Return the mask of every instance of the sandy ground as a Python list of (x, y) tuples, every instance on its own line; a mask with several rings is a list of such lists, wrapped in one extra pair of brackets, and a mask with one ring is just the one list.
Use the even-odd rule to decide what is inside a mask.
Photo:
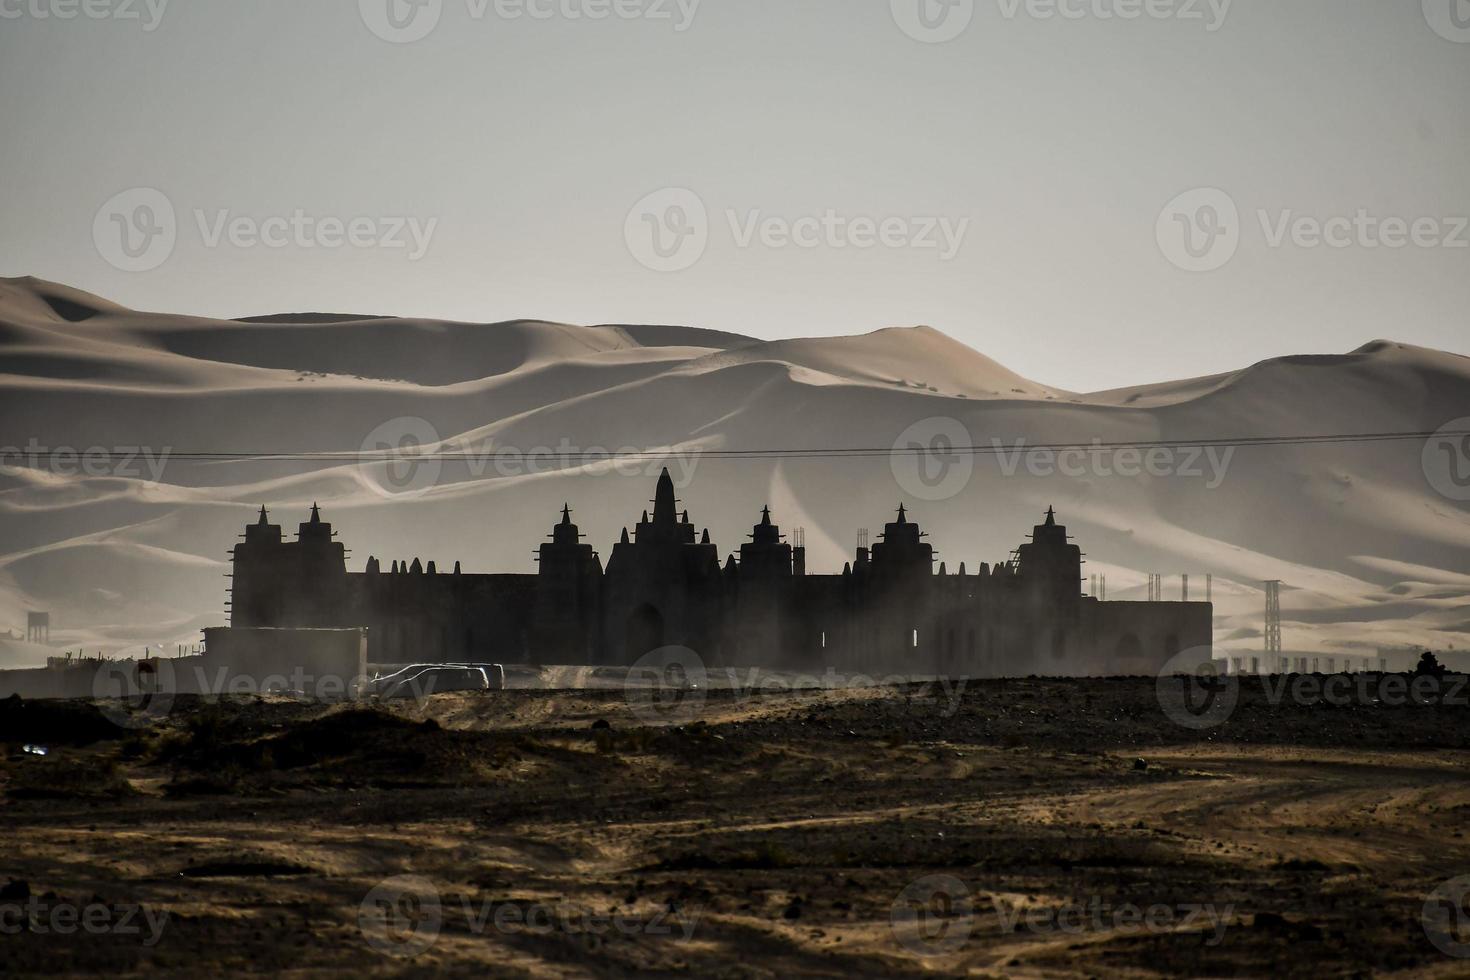
[[(678, 703), (631, 701), (618, 691), (453, 694), (381, 710), (243, 698), (214, 704), (182, 698), (150, 728), (120, 729), (81, 702), (1, 708), (4, 851), (0, 866), (3, 971), (20, 975), (271, 972), (540, 977), (1003, 976), (1467, 976), (1470, 963), (1436, 947), (1423, 915), (1434, 889), (1470, 869), (1463, 819), (1470, 810), (1470, 736), (1464, 707), (1270, 707), (1248, 696), (1226, 726), (1197, 733), (1170, 724), (1158, 709), (1151, 680), (1019, 681), (850, 692), (709, 693)], [(22, 729), (52, 741), (44, 758), (20, 750)], [(1470, 955), (1470, 933), (1448, 932), (1439, 945)], [(66, 908), (100, 926), (67, 930)], [(1470, 919), (1445, 907), (1450, 926)]]

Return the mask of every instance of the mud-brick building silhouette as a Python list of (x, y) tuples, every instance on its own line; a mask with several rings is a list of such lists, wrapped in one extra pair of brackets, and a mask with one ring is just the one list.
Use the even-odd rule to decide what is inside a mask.
[(1009, 560), (952, 573), (936, 563), (933, 548), (902, 505), (872, 547), (861, 546), (839, 574), (810, 574), (803, 546), (788, 543), (767, 507), (745, 543), (721, 563), (718, 547), (679, 510), (667, 470), (658, 480), (653, 507), (613, 547), (605, 567), (564, 506), (532, 574), (473, 574), (395, 559), (387, 569), (370, 557), (363, 572), (348, 572), (345, 549), (316, 506), (290, 542), (264, 509), (234, 549), (232, 627), (369, 628), (369, 659), (376, 664), (447, 661), (606, 665), (631, 664), (654, 649), (676, 645), (691, 648), (709, 664), (990, 676), (1152, 673), (1183, 650), (1210, 659), (1212, 605), (1198, 602), (1104, 602), (1081, 594), (1083, 554), (1051, 510)]

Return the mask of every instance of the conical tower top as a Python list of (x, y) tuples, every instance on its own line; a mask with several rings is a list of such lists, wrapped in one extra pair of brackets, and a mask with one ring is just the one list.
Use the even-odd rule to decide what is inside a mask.
[(654, 513), (653, 518), (655, 524), (672, 524), (677, 522), (674, 485), (668, 469), (664, 468), (657, 482)]

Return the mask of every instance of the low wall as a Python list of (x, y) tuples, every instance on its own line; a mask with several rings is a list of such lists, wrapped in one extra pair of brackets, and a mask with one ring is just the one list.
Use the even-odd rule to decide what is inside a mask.
[(1105, 676), (1132, 675), (1142, 676), (1155, 675), (1166, 669), (1190, 670), (1213, 659), (1213, 604), (1206, 602), (1101, 602), (1083, 600), (1083, 631), (1097, 657), (1102, 661), (1101, 668), (1078, 674), (1099, 673)]
[(92, 696), (94, 680), (99, 666), (96, 662), (84, 661), (74, 667), (61, 668), (39, 667), (0, 670), (0, 698), (16, 695), (29, 699), (50, 698), (80, 698)]
[(16, 695), (29, 699), (96, 698), (129, 697), (145, 690), (164, 690), (174, 693), (208, 693), (202, 685), (205, 674), (203, 657), (192, 656), (181, 658), (151, 658), (147, 660), (78, 658), (67, 663), (43, 667), (0, 670), (0, 698)]
[(258, 693), (273, 690), (301, 691), (313, 697), (332, 699), (352, 696), (367, 673), (368, 629), (244, 629), (223, 627), (206, 629), (203, 663), (207, 688), (214, 693)]

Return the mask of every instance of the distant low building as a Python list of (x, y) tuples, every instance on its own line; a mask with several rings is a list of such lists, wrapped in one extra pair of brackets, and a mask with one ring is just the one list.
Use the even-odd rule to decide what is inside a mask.
[(564, 508), (533, 574), (444, 573), (430, 563), (394, 561), (387, 571), (372, 557), (362, 572), (348, 572), (343, 546), (316, 506), (290, 542), (263, 510), (235, 548), (231, 624), (238, 628), (369, 629), (368, 659), (374, 663), (478, 661), (551, 664), (628, 665), (660, 646), (690, 647), (707, 663), (860, 672), (940, 673), (973, 676), (1152, 674), (1184, 650), (1204, 664), (1211, 660), (1212, 604), (1196, 602), (1105, 602), (1081, 595), (1082, 553), (1051, 510), (1010, 560), (954, 574), (935, 568), (933, 548), (902, 505), (873, 547), (861, 547), (840, 574), (808, 574), (805, 548), (788, 543), (766, 508), (747, 543), (721, 563), (717, 546), (679, 511), (667, 470), (658, 480), (654, 505), (614, 547), (605, 567)]

